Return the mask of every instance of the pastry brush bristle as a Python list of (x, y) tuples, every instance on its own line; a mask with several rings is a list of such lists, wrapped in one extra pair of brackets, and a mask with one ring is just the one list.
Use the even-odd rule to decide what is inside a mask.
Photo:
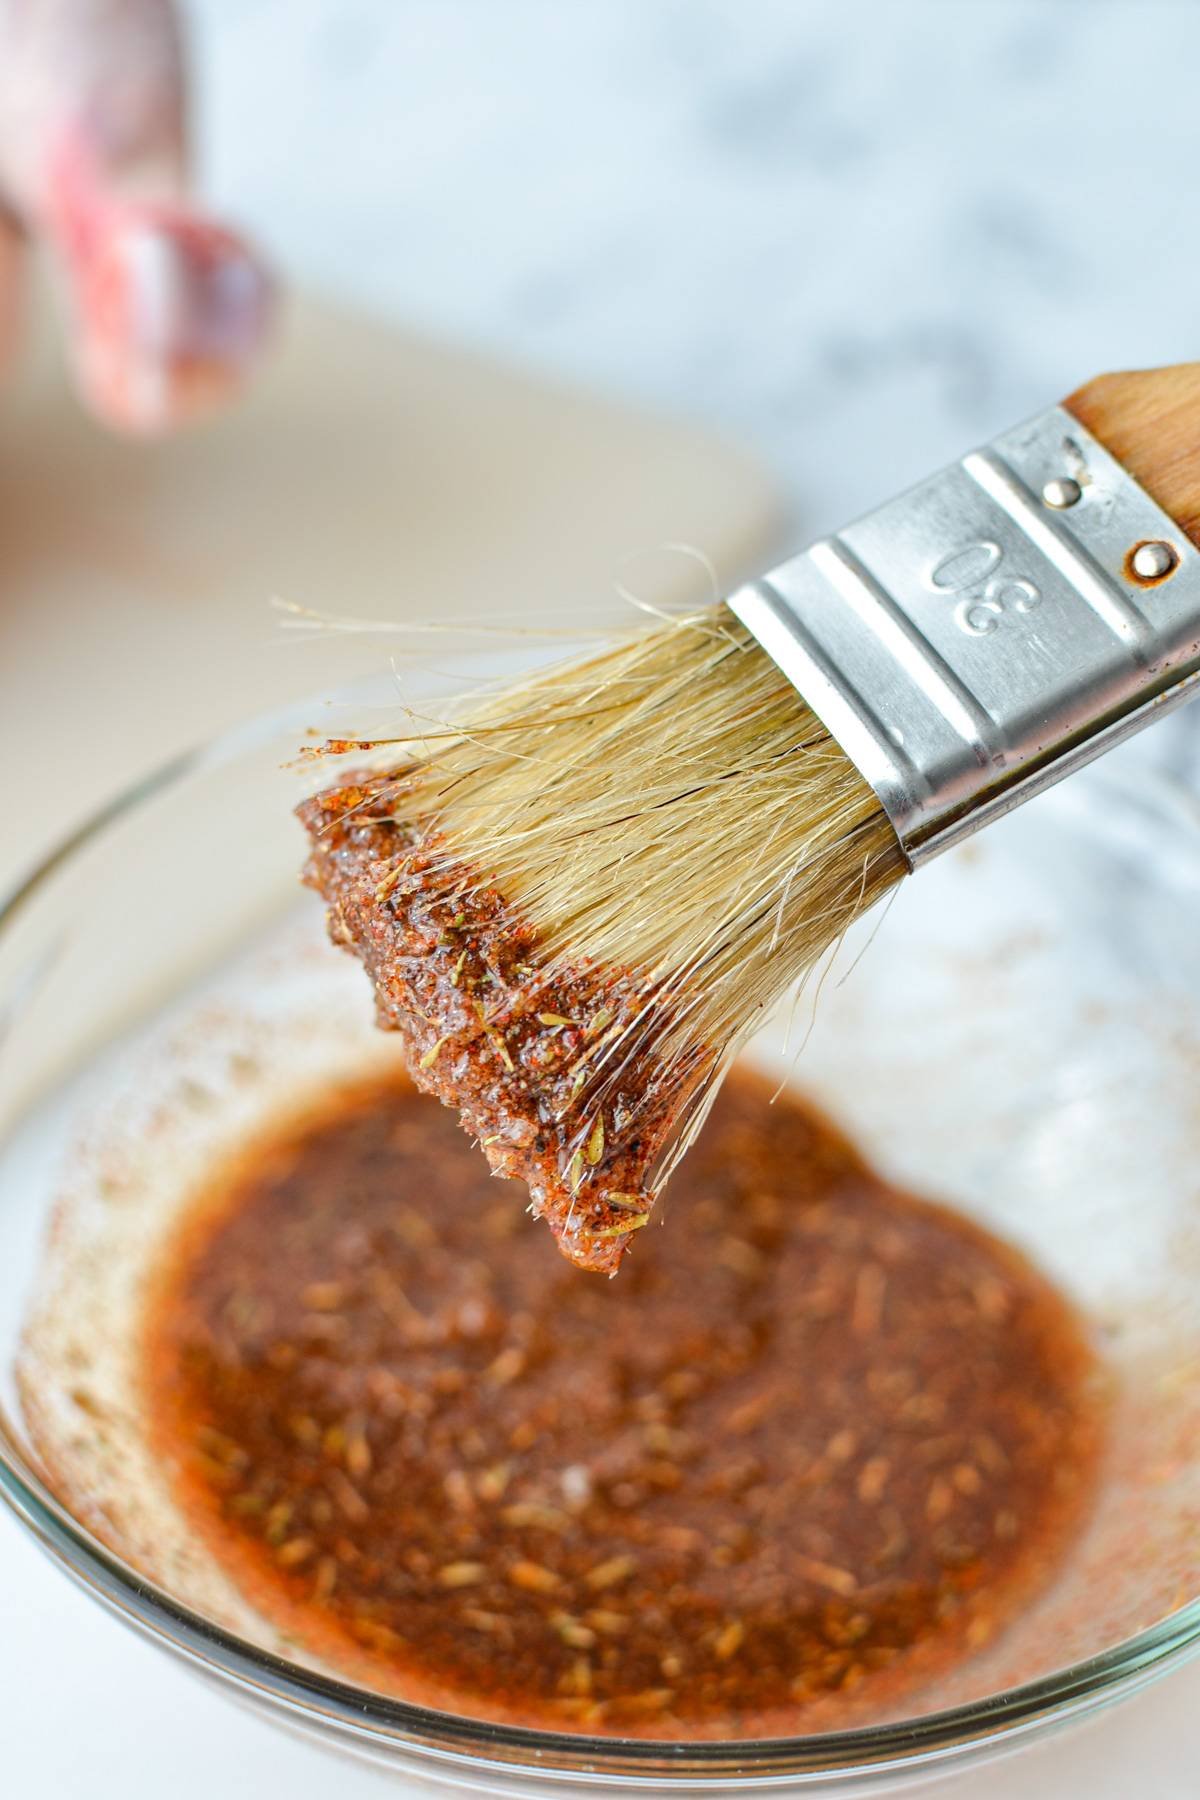
[[(409, 1036), (415, 1077), (457, 1105), (499, 1173), (523, 1175), (547, 1216), (566, 1195), (558, 1233), (569, 1253), (592, 1266), (614, 1267), (625, 1242), (595, 1245), (626, 1228), (605, 1209), (607, 1190), (637, 1185), (648, 1206), (699, 1126), (724, 1068), (766, 1012), (908, 869), (894, 832), (873, 792), (775, 665), (725, 605), (639, 629), (586, 658), (537, 673), (464, 711), (448, 736), (408, 750), (386, 799), (401, 842), (393, 869), (373, 893), (401, 912), (440, 888), (454, 905), (501, 905), (531, 935), (525, 997), (490, 974), (474, 1000), (483, 1032), (522, 1011), (544, 1022), (547, 990), (589, 995), (620, 994), (591, 1014), (574, 1080), (537, 1094), (526, 1044), (505, 1057), (512, 1104), (553, 1133), (561, 1186), (557, 1195), (515, 1151), (502, 1106), (494, 1119), (471, 1106), (464, 1075), (472, 1052), (462, 1029), (458, 990), (448, 1008), (428, 989), (388, 1015)], [(335, 897), (341, 879), (315, 816), (313, 882), (333, 899), (335, 934), (376, 963), (375, 922)], [(622, 1152), (652, 1144), (653, 1169)]]

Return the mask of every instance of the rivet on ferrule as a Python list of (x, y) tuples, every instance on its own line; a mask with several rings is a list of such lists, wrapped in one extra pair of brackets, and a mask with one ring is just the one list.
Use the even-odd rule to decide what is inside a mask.
[(1064, 510), (1077, 504), (1082, 497), (1082, 488), (1079, 482), (1071, 477), (1056, 477), (1047, 481), (1042, 488), (1042, 497), (1046, 505), (1056, 510)]
[(1139, 543), (1129, 556), (1129, 568), (1134, 577), (1146, 584), (1157, 583), (1173, 573), (1179, 562), (1178, 554), (1171, 543), (1161, 541), (1152, 541)]

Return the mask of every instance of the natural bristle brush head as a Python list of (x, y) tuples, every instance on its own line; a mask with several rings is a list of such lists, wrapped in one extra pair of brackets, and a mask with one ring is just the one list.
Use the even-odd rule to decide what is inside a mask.
[(328, 900), (332, 936), (361, 957), (375, 984), (379, 1023), (400, 1032), (415, 1081), (457, 1108), (497, 1174), (520, 1178), (566, 1254), (585, 1268), (613, 1272), (699, 1125), (732, 1057), (769, 1011), (903, 875), (1188, 696), (1200, 668), (1200, 380), (1200, 364), (1182, 369), (1103, 378), (729, 597), (689, 616), (651, 618), (602, 651), (542, 671), (457, 713), (444, 733), (383, 747), (386, 758), (300, 806), (313, 844), (306, 877)]
[(406, 768), (320, 796), (300, 809), (314, 841), (309, 877), (329, 900), (334, 934), (362, 954), (376, 984), (382, 1023), (401, 1029), (417, 1083), (456, 1105), (497, 1173), (522, 1178), (567, 1255), (587, 1268), (614, 1271), (672, 1167), (699, 1127), (721, 1073), (766, 1012), (907, 869), (894, 832), (870, 788), (747, 629), (720, 605), (641, 629), (596, 655), (543, 672), (472, 709), (457, 736)]

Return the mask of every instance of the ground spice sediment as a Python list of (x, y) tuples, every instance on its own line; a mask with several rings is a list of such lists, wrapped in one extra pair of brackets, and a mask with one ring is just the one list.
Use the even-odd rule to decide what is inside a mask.
[(953, 1214), (895, 1193), (801, 1103), (735, 1071), (672, 1189), (671, 1233), (646, 1233), (615, 1286), (583, 1281), (523, 1219), (521, 1191), (494, 1183), (450, 1119), (394, 1076), (330, 1097), (328, 1112), (265, 1138), (200, 1205), (165, 1266), (146, 1324), (146, 1388), (154, 1430), (198, 1531), (262, 1607), (336, 1666), (377, 1686), (482, 1716), (566, 1729), (686, 1738), (829, 1727), (863, 1715), (986, 1643), (1053, 1572), (1086, 1503), (1100, 1429), (1090, 1354), (1067, 1306), (1017, 1255)]

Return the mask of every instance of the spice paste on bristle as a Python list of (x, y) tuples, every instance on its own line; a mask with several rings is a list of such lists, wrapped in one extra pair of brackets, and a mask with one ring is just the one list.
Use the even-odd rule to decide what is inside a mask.
[(580, 1267), (611, 1275), (651, 1212), (654, 1172), (689, 1096), (712, 1066), (700, 1051), (673, 1060), (669, 1074), (656, 1065), (654, 1008), (633, 972), (542, 964), (536, 929), (475, 871), (449, 861), (437, 835), (396, 817), (396, 795), (403, 771), (354, 776), (297, 808), (313, 844), (304, 879), (327, 900), (330, 936), (361, 959), (374, 985), (378, 1024), (399, 1034), (415, 1084), (458, 1110), (463, 1128), (479, 1141), (493, 1173), (525, 1182), (534, 1213), (546, 1220), (562, 1252)]
[(759, 1078), (735, 1070), (676, 1180), (682, 1231), (645, 1234), (619, 1283), (591, 1283), (564, 1265), (543, 1233), (525, 1229), (520, 1190), (493, 1181), (450, 1119), (394, 1074), (327, 1095), (323, 1110), (275, 1124), (196, 1198), (150, 1292), (144, 1357), (146, 1417), (193, 1529), (260, 1611), (333, 1669), (383, 1691), (468, 1715), (555, 1729), (688, 1739), (831, 1729), (897, 1712), (992, 1640), (1057, 1571), (1087, 1503), (1101, 1423), (1092, 1359), (1072, 1312), (1021, 1257), (966, 1221), (888, 1188), (821, 1119)]
[[(390, 754), (390, 773), (350, 781), (301, 811), (314, 837), (309, 879), (329, 898), (335, 935), (363, 955), (381, 992), (381, 1016), (411, 1046), (414, 1075), (458, 1107), (499, 1170), (523, 1175), (568, 1254), (588, 1267), (612, 1270), (632, 1240), (641, 1201), (659, 1193), (689, 1147), (725, 1072), (748, 1037), (909, 869), (893, 828), (872, 790), (790, 683), (726, 606), (660, 618), (583, 657), (533, 671), (512, 685), (451, 701), (438, 727), (415, 737), (308, 746), (305, 755)], [(454, 959), (475, 942), (470, 1007), (452, 981)], [(350, 823), (355, 806), (372, 817), (365, 833)]]

